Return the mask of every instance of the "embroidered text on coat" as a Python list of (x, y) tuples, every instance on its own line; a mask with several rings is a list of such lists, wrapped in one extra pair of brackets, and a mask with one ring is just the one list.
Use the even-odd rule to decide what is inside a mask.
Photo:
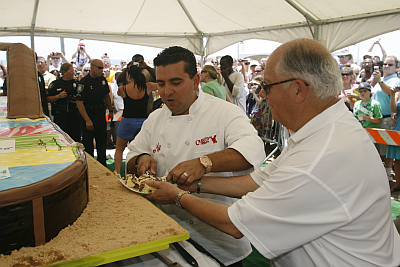
[(214, 144), (217, 143), (217, 136), (215, 135), (213, 136), (211, 136), (203, 138), (199, 140), (196, 140), (196, 145), (203, 145), (209, 143), (211, 140)]

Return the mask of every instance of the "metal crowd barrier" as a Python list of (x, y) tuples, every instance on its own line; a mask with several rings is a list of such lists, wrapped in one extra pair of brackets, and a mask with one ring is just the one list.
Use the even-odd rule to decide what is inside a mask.
[(265, 158), (263, 163), (265, 163), (268, 159), (272, 157), (279, 148), (281, 152), (286, 145), (286, 141), (288, 136), (288, 133), (286, 127), (284, 127), (279, 123), (273, 121), (271, 126), (267, 127), (265, 124), (264, 126), (268, 128), (262, 132), (266, 133), (260, 138), (265, 142), (263, 143), (271, 143), (276, 145), (276, 146)]

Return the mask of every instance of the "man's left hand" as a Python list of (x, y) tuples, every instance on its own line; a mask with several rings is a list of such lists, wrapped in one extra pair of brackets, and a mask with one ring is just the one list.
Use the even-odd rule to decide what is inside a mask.
[(152, 187), (157, 189), (158, 190), (153, 193), (145, 196), (147, 199), (155, 202), (159, 204), (171, 204), (175, 203), (175, 199), (177, 195), (181, 190), (181, 189), (177, 187), (177, 186), (167, 182), (146, 181), (147, 184)]
[(179, 185), (190, 185), (196, 182), (202, 178), (206, 171), (204, 167), (200, 162), (199, 158), (196, 158), (191, 160), (185, 161), (180, 163), (176, 166), (168, 173), (167, 177), (167, 181), (171, 181), (171, 180)]
[(221, 69), (221, 75), (224, 77), (225, 81), (228, 76), (229, 78), (229, 73), (228, 69)]

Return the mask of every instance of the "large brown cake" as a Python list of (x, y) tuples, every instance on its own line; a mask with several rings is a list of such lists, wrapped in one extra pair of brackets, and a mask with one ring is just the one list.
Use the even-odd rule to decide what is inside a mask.
[(8, 254), (18, 248), (42, 245), (58, 235), (59, 231), (71, 224), (78, 218), (88, 203), (88, 182), (86, 157), (81, 146), (72, 143), (75, 142), (47, 118), (42, 113), (34, 51), (22, 44), (14, 44), (0, 43), (0, 50), (7, 50), (8, 75), (7, 79), (8, 97), (0, 97), (0, 166), (1, 170), (0, 183), (0, 254)]

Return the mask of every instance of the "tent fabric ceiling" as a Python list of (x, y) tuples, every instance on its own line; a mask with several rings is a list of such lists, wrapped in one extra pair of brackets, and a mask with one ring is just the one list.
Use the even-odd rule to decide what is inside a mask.
[(237, 42), (250, 39), (264, 39), (283, 43), (298, 38), (313, 38), (325, 44), (331, 52), (384, 33), (400, 29), (400, 0), (384, 0), (378, 1), (364, 0), (361, 5), (359, 1), (337, 0), (275, 0), (261, 1), (249, 0), (245, 1), (231, 0), (120, 0), (114, 3), (107, 0), (84, 1), (80, 0), (59, 1), (55, 0), (20, 0), (16, 2), (10, 1), (3, 1), (0, 13), (0, 36), (20, 36), (27, 35), (100, 40), (149, 46), (163, 48), (174, 45), (183, 46), (200, 55), (209, 55)]

